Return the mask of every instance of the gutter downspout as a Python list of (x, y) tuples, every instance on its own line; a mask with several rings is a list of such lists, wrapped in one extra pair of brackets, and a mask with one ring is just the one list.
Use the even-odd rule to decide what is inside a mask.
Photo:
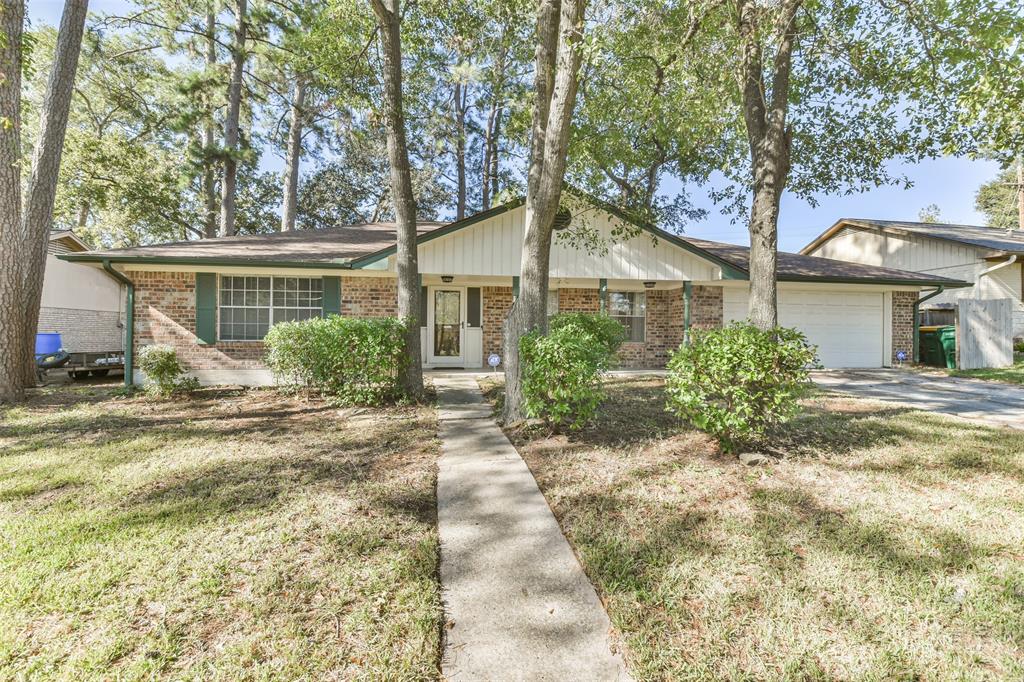
[(134, 359), (134, 297), (135, 287), (133, 281), (111, 266), (109, 259), (102, 259), (102, 265), (104, 270), (115, 279), (126, 286), (126, 336), (124, 354), (124, 385), (129, 388), (133, 383)]
[(941, 285), (934, 291), (923, 297), (916, 300), (913, 305), (913, 363), (920, 363), (920, 341), (919, 337), (920, 317), (919, 306), (923, 303), (943, 293), (945, 287)]
[(1007, 260), (989, 268), (979, 273), (979, 278), (983, 276), (987, 275), (995, 271), (1013, 264), (1017, 261), (1018, 257), (1016, 254), (1010, 256)]

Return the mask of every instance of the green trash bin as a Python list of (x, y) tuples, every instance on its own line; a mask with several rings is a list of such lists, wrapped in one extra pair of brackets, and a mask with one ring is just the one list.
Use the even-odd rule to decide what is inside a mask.
[(943, 361), (946, 368), (951, 369), (956, 369), (956, 327), (952, 325), (945, 326), (938, 330), (938, 334), (940, 341)]
[(945, 359), (940, 338), (940, 326), (923, 326), (919, 328), (919, 348), (920, 362), (926, 365), (940, 367), (945, 367)]

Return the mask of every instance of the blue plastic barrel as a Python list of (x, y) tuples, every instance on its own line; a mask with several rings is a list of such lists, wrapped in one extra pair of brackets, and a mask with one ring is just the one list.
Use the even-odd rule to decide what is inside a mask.
[(38, 357), (55, 353), (61, 349), (62, 345), (61, 333), (39, 333), (36, 335), (35, 354)]

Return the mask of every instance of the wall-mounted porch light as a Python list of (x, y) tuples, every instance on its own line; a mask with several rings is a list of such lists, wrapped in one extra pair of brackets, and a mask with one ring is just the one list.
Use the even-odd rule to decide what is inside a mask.
[(448, 284), (453, 282), (454, 277), (451, 275), (443, 275), (441, 278), (443, 283)]
[(645, 281), (644, 280), (643, 285), (646, 289), (651, 289), (655, 288), (657, 282), (653, 281)]

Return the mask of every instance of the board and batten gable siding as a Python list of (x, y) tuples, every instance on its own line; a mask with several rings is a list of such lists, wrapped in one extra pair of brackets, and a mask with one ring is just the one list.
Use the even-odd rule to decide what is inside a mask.
[[(692, 281), (707, 281), (721, 279), (720, 267), (662, 239), (655, 241), (646, 231), (623, 242), (612, 237), (616, 219), (606, 214), (594, 212), (579, 218), (595, 229), (607, 246), (607, 253), (595, 253), (563, 243), (556, 234), (551, 251), (551, 276), (567, 278), (600, 278), (629, 280)], [(520, 274), (525, 212), (525, 207), (519, 207), (422, 244), (419, 250), (419, 269), (421, 273), (493, 276), (515, 276)]]

